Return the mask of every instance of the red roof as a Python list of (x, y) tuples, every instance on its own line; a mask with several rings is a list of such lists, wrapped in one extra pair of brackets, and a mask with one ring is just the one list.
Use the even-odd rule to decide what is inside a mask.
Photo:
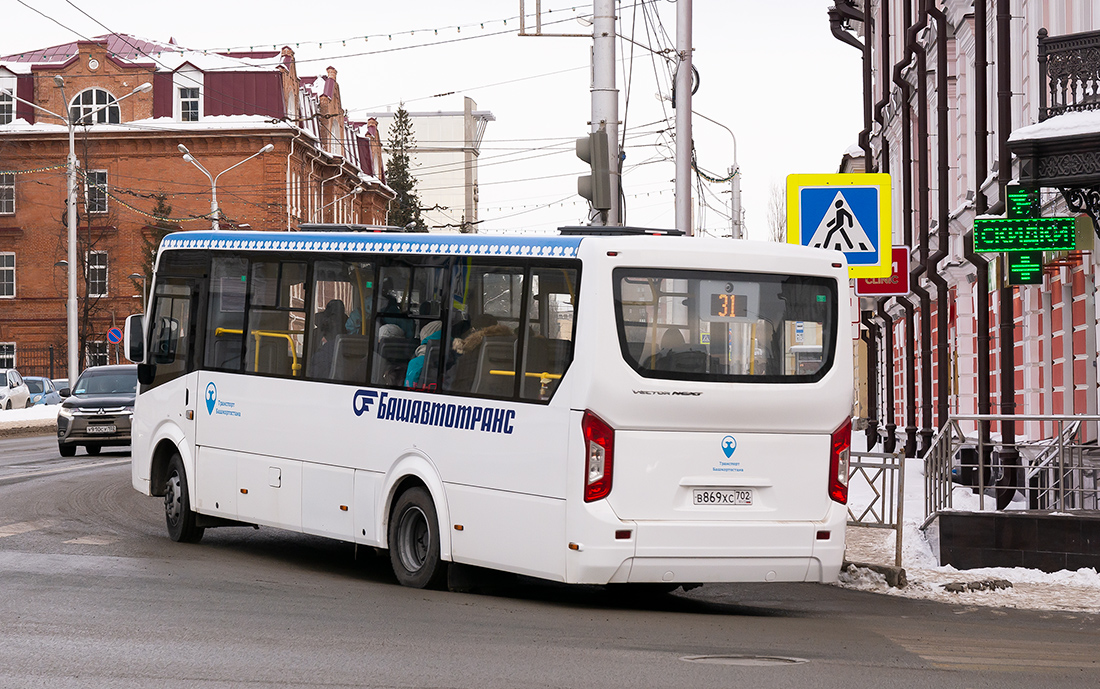
[[(148, 55), (160, 52), (180, 52), (180, 48), (174, 45), (151, 41), (124, 34), (110, 34), (93, 38), (94, 42), (105, 42), (109, 54), (124, 60), (146, 59)], [(44, 63), (55, 62), (64, 62), (78, 54), (77, 41), (18, 54), (0, 57), (0, 61)]]

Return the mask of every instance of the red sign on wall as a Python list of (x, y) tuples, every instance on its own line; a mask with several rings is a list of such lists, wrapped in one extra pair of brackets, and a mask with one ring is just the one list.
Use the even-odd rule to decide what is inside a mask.
[(909, 247), (892, 247), (892, 271), (890, 276), (886, 278), (856, 278), (855, 283), (855, 293), (860, 296), (877, 296), (906, 295), (910, 292), (909, 277)]

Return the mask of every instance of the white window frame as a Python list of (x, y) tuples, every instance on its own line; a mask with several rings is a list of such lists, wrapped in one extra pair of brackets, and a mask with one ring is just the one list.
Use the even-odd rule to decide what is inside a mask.
[[(108, 282), (109, 270), (109, 263), (107, 251), (88, 251), (85, 258), (85, 266), (87, 277), (87, 296), (95, 298), (107, 297), (109, 286)], [(102, 290), (94, 289), (102, 284)]]
[[(15, 115), (15, 99), (5, 90), (0, 90), (0, 125), (9, 124), (14, 121)], [(0, 82), (0, 89), (6, 89), (6, 84)], [(14, 93), (14, 88), (11, 89)]]
[(85, 351), (85, 367), (110, 365), (110, 354), (106, 341), (95, 340), (97, 341), (87, 341)]
[(16, 368), (16, 355), (17, 347), (15, 342), (0, 342), (0, 368)]
[[(85, 205), (86, 211), (90, 214), (106, 214), (109, 210), (109, 203), (107, 194), (108, 180), (108, 170), (89, 170), (86, 172), (85, 197)], [(97, 181), (92, 177), (102, 175), (102, 182)], [(92, 196), (92, 186), (97, 193), (95, 200)], [(100, 196), (102, 201), (100, 206)]]
[[(100, 88), (88, 88), (75, 95), (69, 104), (69, 115), (72, 122), (79, 125), (102, 124), (121, 124), (121, 113), (117, 98), (110, 91)], [(85, 103), (84, 100), (91, 100), (91, 103)], [(90, 118), (87, 116), (95, 112)], [(91, 95), (85, 98), (85, 94)], [(102, 98), (99, 94), (105, 94)]]
[(9, 173), (0, 173), (0, 192), (10, 189), (10, 205), (5, 203), (4, 194), (0, 194), (0, 215), (10, 215), (15, 213), (15, 173), (7, 172)]
[[(16, 254), (13, 252), (0, 252), (0, 278), (6, 275), (10, 273), (11, 294), (0, 291), (0, 298), (9, 299), (15, 298), (16, 294)], [(0, 287), (6, 284), (6, 280), (0, 279)], [(10, 265), (7, 265), (8, 261), (8, 257), (10, 257)]]
[[(177, 96), (179, 103), (180, 117), (180, 121), (195, 122), (201, 120), (201, 99), (199, 86), (183, 86), (177, 87)], [(187, 119), (185, 116), (189, 110), (184, 106), (188, 104), (193, 104), (193, 119)], [(184, 91), (188, 92), (186, 97)]]

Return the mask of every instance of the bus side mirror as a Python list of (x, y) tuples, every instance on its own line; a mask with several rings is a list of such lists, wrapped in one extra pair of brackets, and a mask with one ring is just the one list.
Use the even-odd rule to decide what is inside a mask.
[(143, 314), (135, 314), (127, 317), (125, 323), (124, 340), (126, 344), (125, 351), (126, 358), (130, 361), (136, 363), (140, 363), (144, 361), (144, 341)]

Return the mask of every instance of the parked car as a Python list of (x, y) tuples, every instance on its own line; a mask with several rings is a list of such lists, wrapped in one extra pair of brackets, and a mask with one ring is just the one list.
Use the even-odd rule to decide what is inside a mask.
[(46, 405), (59, 404), (62, 398), (54, 383), (51, 379), (43, 377), (29, 376), (24, 379), (30, 391), (30, 401), (31, 405)]
[(103, 447), (131, 445), (131, 421), (137, 386), (137, 365), (113, 365), (88, 368), (80, 375), (71, 389), (71, 394), (62, 402), (57, 421), (57, 432), (59, 451), (62, 457), (74, 456), (78, 446), (83, 446), (88, 454), (98, 454)]
[(60, 392), (69, 387), (68, 378), (59, 378), (57, 379), (52, 379), (52, 382), (55, 388)]
[(0, 409), (26, 408), (32, 406), (29, 389), (19, 372), (13, 368), (0, 369)]

